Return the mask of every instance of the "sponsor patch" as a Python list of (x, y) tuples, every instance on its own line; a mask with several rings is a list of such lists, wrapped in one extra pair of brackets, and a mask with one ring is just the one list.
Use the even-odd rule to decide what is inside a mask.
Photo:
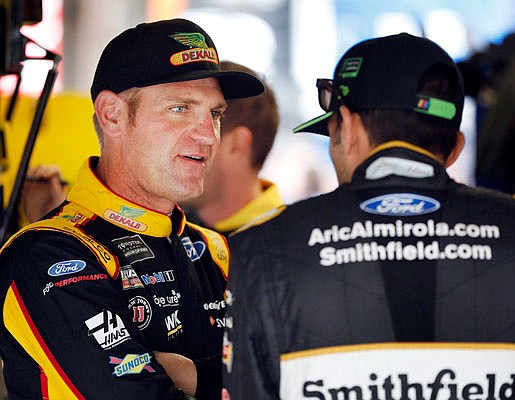
[(68, 285), (86, 281), (106, 280), (109, 279), (108, 275), (100, 273), (98, 274), (92, 274), (75, 276), (58, 281), (52, 282), (47, 283), (43, 291), (44, 296), (49, 292), (51, 288), (56, 287), (63, 287)]
[(122, 206), (119, 212), (112, 210), (108, 209), (104, 210), (103, 216), (108, 220), (123, 227), (138, 231), (143, 232), (147, 230), (147, 226), (143, 223), (134, 219), (138, 218), (147, 212), (144, 210), (131, 208), (126, 206)]
[(139, 235), (124, 237), (115, 239), (111, 241), (116, 245), (117, 249), (121, 251), (123, 255), (127, 260), (131, 264), (140, 261), (156, 257), (150, 248)]
[(451, 102), (444, 100), (432, 97), (425, 96), (418, 94), (418, 100), (417, 105), (414, 109), (414, 111), (442, 118), (449, 120), (452, 120), (456, 114), (456, 106)]
[(218, 57), (215, 49), (208, 47), (204, 35), (197, 32), (189, 32), (185, 33), (176, 33), (169, 36), (178, 42), (190, 48), (190, 49), (175, 53), (170, 58), (170, 64), (177, 66), (188, 64), (194, 62), (210, 62), (218, 64)]
[(135, 296), (129, 300), (128, 305), (129, 310), (132, 312), (133, 323), (141, 330), (147, 328), (152, 318), (152, 310), (150, 302), (145, 298), (141, 296)]
[(50, 292), (50, 289), (54, 286), (53, 282), (49, 282), (49, 284), (48, 282), (43, 290), (43, 295), (45, 295)]
[(219, 328), (225, 328), (226, 326), (226, 318), (224, 317), (220, 318), (216, 318), (212, 316), (210, 316), (209, 319), (211, 326)]
[(440, 208), (440, 203), (435, 199), (417, 194), (407, 193), (395, 193), (393, 194), (383, 195), (366, 200), (360, 204), (360, 209), (368, 213), (392, 216), (403, 216), (420, 215), (434, 212)]
[(52, 265), (48, 270), (48, 275), (55, 277), (64, 275), (68, 274), (72, 274), (82, 271), (86, 266), (86, 262), (82, 260), (68, 260), (66, 261), (61, 261)]
[(341, 78), (354, 78), (358, 76), (363, 60), (363, 58), (359, 57), (355, 57), (351, 58), (346, 58), (343, 62), (339, 74)]
[(108, 310), (105, 310), (85, 321), (85, 323), (88, 328), (88, 336), (93, 336), (99, 345), (105, 350), (110, 349), (131, 338), (120, 317), (116, 314)]
[(146, 285), (152, 285), (160, 283), (171, 282), (175, 280), (173, 270), (165, 270), (167, 271), (162, 271), (154, 272), (150, 274), (145, 274), (141, 275), (141, 279), (144, 283)]
[(131, 289), (142, 288), (144, 287), (142, 282), (137, 274), (133, 268), (129, 265), (120, 268), (120, 273), (122, 282), (122, 286), (123, 290), (127, 290)]
[(280, 398), (286, 400), (295, 400), (308, 398), (361, 400), (378, 399), (401, 400), (415, 399), (420, 400), (479, 400), (512, 399), (515, 392), (515, 345), (499, 343), (431, 343), (421, 344), (418, 348), (416, 343), (385, 343), (379, 344), (331, 347), (303, 351), (281, 355), (280, 372)]
[(206, 248), (206, 246), (204, 242), (200, 241), (192, 242), (190, 238), (187, 236), (181, 238), (183, 245), (188, 256), (191, 260), (193, 262), (199, 260), (204, 252)]
[(212, 302), (208, 303), (204, 303), (203, 308), (206, 310), (220, 310), (225, 308), (226, 306), (225, 300), (217, 301), (219, 300)]
[(122, 359), (116, 357), (110, 356), (109, 361), (110, 364), (115, 364), (116, 366), (112, 374), (118, 377), (123, 376), (129, 374), (138, 374), (145, 370), (151, 373), (156, 371), (149, 365), (150, 363), (151, 357), (149, 353), (142, 354), (128, 354)]
[(179, 304), (179, 302), (181, 295), (180, 293), (175, 291), (176, 290), (172, 290), (171, 295), (167, 296), (158, 296), (154, 294), (153, 296), (153, 300), (156, 305), (160, 307), (177, 307)]
[[(333, 225), (327, 229), (316, 227), (312, 229), (307, 245), (312, 246), (325, 245), (319, 249), (320, 265), (329, 266), (358, 262), (380, 261), (387, 260), (409, 261), (424, 260), (490, 260), (494, 259), (493, 248), (489, 241), (501, 238), (501, 231), (499, 226), (495, 225), (467, 223), (459, 222), (452, 224), (431, 219), (418, 222), (410, 222), (406, 219), (395, 219), (390, 222), (356, 221), (351, 225), (343, 226)], [(451, 238), (444, 246), (437, 238)], [(410, 238), (413, 240), (405, 241), (401, 238)], [(475, 238), (474, 244), (468, 241)], [(453, 237), (457, 238), (456, 242), (452, 242)], [(349, 241), (359, 240), (353, 244)]]
[(61, 218), (67, 220), (72, 223), (77, 223), (84, 219), (84, 215), (76, 211), (74, 215), (63, 215), (57, 218)]
[(171, 338), (178, 336), (183, 330), (182, 322), (180, 320), (178, 316), (179, 310), (175, 310), (171, 315), (166, 316), (165, 321), (167, 332), (168, 337)]
[(409, 160), (396, 157), (380, 157), (371, 163), (366, 170), (365, 178), (371, 180), (381, 179), (389, 175), (394, 175), (412, 178), (426, 178), (434, 176), (434, 169), (432, 165), (412, 160)]

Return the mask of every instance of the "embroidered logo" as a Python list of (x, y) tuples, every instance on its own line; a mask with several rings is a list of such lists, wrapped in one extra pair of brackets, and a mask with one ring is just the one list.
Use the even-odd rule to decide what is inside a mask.
[(208, 47), (204, 35), (197, 32), (177, 33), (169, 36), (178, 42), (190, 48), (190, 49), (173, 54), (170, 58), (170, 61), (172, 65), (178, 66), (195, 62), (212, 62), (218, 65), (218, 57), (215, 49)]
[(64, 275), (69, 274), (73, 274), (81, 271), (86, 267), (86, 263), (82, 260), (68, 260), (66, 261), (61, 261), (52, 265), (48, 270), (48, 275), (55, 277)]
[(360, 204), (360, 208), (364, 211), (369, 213), (376, 214), (394, 216), (401, 216), (420, 215), (434, 212), (440, 208), (440, 203), (435, 199), (416, 194), (408, 193), (395, 193), (372, 198)]
[(116, 357), (110, 356), (109, 363), (117, 365), (114, 369), (113, 375), (115, 375), (118, 377), (128, 374), (138, 374), (145, 370), (151, 373), (156, 371), (152, 367), (147, 364), (150, 364), (151, 357), (148, 352), (143, 354), (128, 354), (122, 359)]
[(138, 218), (147, 212), (144, 210), (131, 208), (126, 206), (121, 206), (119, 213), (113, 210), (107, 209), (104, 212), (104, 216), (106, 219), (124, 227), (132, 229), (138, 231), (143, 232), (147, 230), (147, 226), (141, 222), (135, 220), (135, 218)]
[(166, 328), (168, 332), (167, 334), (169, 338), (172, 338), (176, 336), (183, 331), (183, 327), (182, 323), (178, 317), (178, 314), (179, 310), (175, 310), (171, 315), (166, 316), (165, 321)]
[(85, 321), (88, 328), (88, 335), (93, 336), (99, 345), (105, 350), (110, 349), (131, 338), (120, 317), (116, 314), (108, 310), (103, 310), (102, 312)]
[(134, 235), (115, 239), (111, 240), (121, 252), (130, 264), (140, 261), (156, 257), (150, 248), (139, 235)]
[(147, 328), (152, 318), (152, 310), (150, 302), (145, 298), (141, 296), (135, 296), (129, 300), (128, 305), (129, 310), (132, 311), (132, 322), (141, 330)]
[(206, 246), (204, 242), (200, 241), (192, 242), (190, 238), (187, 236), (181, 238), (181, 240), (185, 249), (187, 254), (191, 260), (193, 262), (199, 260), (203, 254), (206, 248)]
[(120, 268), (120, 274), (122, 281), (122, 286), (123, 290), (133, 289), (140, 288), (144, 287), (142, 282), (137, 274), (131, 266), (127, 265)]

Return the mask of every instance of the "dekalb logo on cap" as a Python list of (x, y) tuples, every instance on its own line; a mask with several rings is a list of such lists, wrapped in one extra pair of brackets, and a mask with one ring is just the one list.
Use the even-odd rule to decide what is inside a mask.
[(169, 36), (185, 46), (189, 46), (191, 49), (172, 54), (170, 58), (171, 65), (178, 66), (194, 62), (212, 62), (218, 65), (218, 57), (215, 49), (207, 46), (204, 34), (198, 33), (176, 33)]

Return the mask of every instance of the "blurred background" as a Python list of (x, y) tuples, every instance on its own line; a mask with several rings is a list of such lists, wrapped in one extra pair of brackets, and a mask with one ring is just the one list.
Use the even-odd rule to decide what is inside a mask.
[[(468, 184), (494, 187), (514, 193), (515, 168), (510, 168), (514, 130), (515, 76), (513, 61), (515, 47), (512, 33), (515, 29), (515, 1), (511, 0), (326, 0), (74, 0), (3, 0), (1, 13), (4, 44), (3, 55), (4, 65), (0, 81), (0, 96), (2, 155), (1, 174), (5, 199), (9, 194), (45, 82), (53, 61), (45, 60), (45, 49), (62, 56), (56, 80), (44, 112), (30, 164), (56, 164), (61, 167), (64, 179), (72, 183), (79, 167), (87, 156), (99, 153), (91, 118), (93, 110), (89, 95), (89, 88), (100, 53), (110, 39), (125, 29), (142, 22), (175, 17), (185, 17), (201, 25), (210, 35), (217, 46), (220, 58), (239, 62), (265, 75), (277, 94), (281, 112), (280, 130), (271, 154), (262, 172), (262, 176), (277, 183), (282, 196), (287, 203), (336, 188), (336, 179), (328, 154), (328, 139), (308, 134), (291, 134), (291, 128), (320, 113), (315, 83), (317, 77), (331, 77), (337, 60), (348, 47), (360, 40), (404, 31), (434, 40), (450, 53), (463, 70), (468, 94), (462, 127), (467, 139), (466, 151), (449, 171), (455, 179)], [(30, 40), (25, 49), (26, 57), (17, 55), (16, 29)], [(14, 108), (11, 101), (20, 77), (19, 91)], [(5, 117), (11, 105), (9, 118)]]

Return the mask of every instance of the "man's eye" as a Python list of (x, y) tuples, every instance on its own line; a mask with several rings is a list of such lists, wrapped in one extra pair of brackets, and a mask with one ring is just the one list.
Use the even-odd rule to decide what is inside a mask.
[(186, 109), (186, 107), (184, 106), (174, 106), (169, 109), (174, 112), (181, 113), (185, 111)]
[(222, 112), (218, 111), (212, 111), (211, 114), (213, 119), (216, 120), (221, 120), (223, 116)]

